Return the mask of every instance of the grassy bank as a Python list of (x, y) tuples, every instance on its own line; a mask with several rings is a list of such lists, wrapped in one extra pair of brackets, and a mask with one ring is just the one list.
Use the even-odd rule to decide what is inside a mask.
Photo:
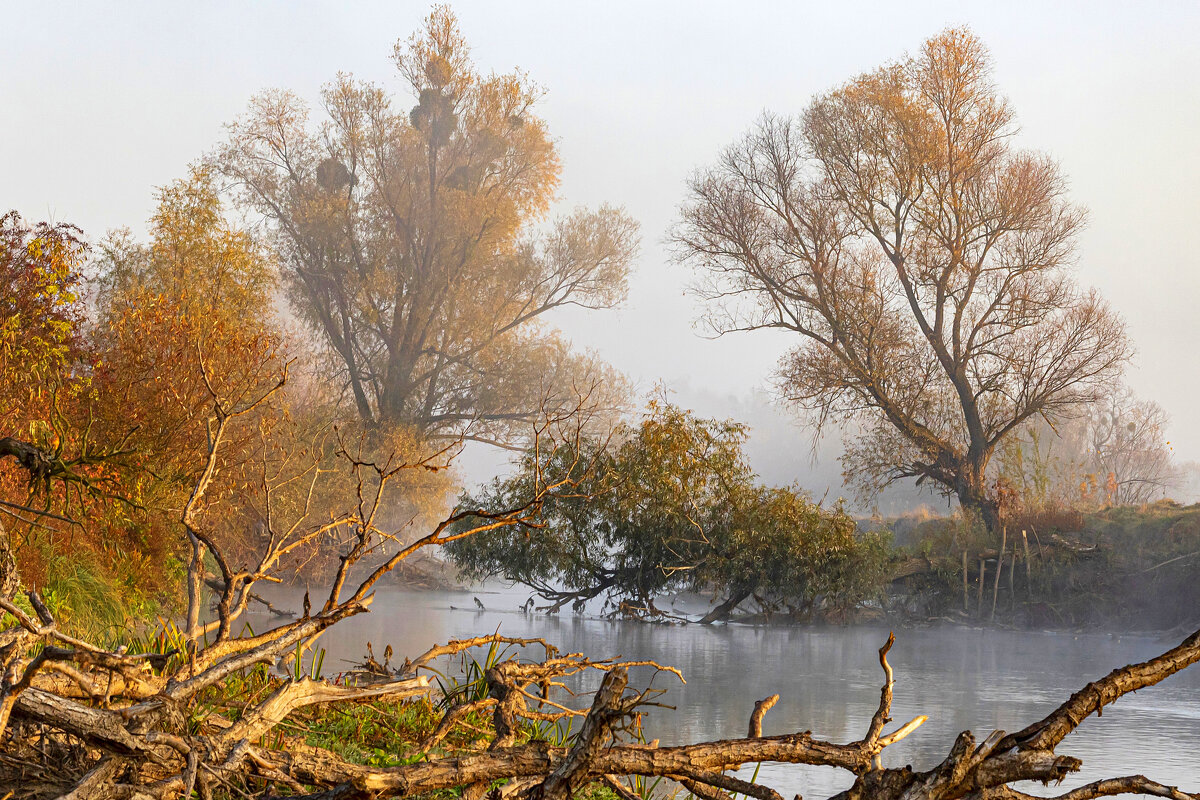
[(1164, 630), (1194, 623), (1200, 616), (1200, 505), (1186, 506), (1164, 501), (1137, 508), (1110, 508), (1091, 513), (1059, 512), (1021, 515), (1010, 522), (1001, 540), (986, 535), (978, 527), (953, 518), (928, 520), (908, 531), (906, 546), (898, 549), (891, 600), (896, 609), (917, 617), (969, 620), (1034, 627), (1050, 627)]

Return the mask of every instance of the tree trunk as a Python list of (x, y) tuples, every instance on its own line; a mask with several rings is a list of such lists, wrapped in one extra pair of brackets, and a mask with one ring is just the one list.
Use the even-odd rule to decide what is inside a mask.
[(715, 608), (713, 609), (700, 620), (700, 624), (709, 624), (726, 619), (741, 602), (747, 598), (751, 594), (749, 590), (735, 592), (728, 598)]
[(990, 534), (998, 538), (1001, 528), (999, 503), (987, 492), (984, 476), (987, 463), (986, 459), (981, 459), (979, 463), (971, 463), (964, 460), (955, 480), (954, 490), (963, 508), (977, 513)]

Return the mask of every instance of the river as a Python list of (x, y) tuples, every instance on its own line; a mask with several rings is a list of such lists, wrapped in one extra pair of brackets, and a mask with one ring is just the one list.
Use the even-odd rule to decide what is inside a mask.
[[(818, 737), (843, 743), (860, 738), (877, 706), (882, 675), (876, 653), (889, 631), (872, 627), (830, 628), (670, 625), (605, 620), (593, 614), (526, 614), (517, 609), (528, 595), (522, 589), (497, 587), (473, 593), (487, 608), (479, 612), (469, 592), (409, 592), (391, 588), (379, 591), (370, 612), (336, 625), (319, 642), (326, 652), (322, 670), (327, 677), (363, 659), (365, 641), (372, 641), (377, 658), (390, 643), (396, 663), (419, 654), (432, 644), (494, 632), (516, 637), (542, 637), (566, 652), (651, 660), (681, 669), (688, 683), (660, 674), (654, 685), (669, 690), (660, 700), (677, 710), (656, 709), (646, 722), (646, 736), (670, 744), (743, 736), (754, 701), (778, 692), (782, 699), (765, 717), (764, 733), (773, 734), (810, 730)], [(896, 677), (893, 727), (922, 713), (930, 717), (925, 726), (884, 752), (884, 765), (927, 769), (945, 757), (959, 731), (972, 730), (980, 741), (995, 729), (1015, 731), (1045, 715), (1086, 682), (1126, 664), (1150, 657), (1178, 643), (1149, 636), (1024, 632), (948, 627), (898, 630), (890, 658)], [(1141, 774), (1188, 791), (1200, 791), (1200, 665), (1106, 707), (1102, 718), (1089, 718), (1057, 751), (1083, 759), (1084, 769), (1058, 787), (1018, 786), (1035, 794), (1055, 794), (1099, 778)], [(757, 778), (788, 797), (822, 798), (848, 787), (852, 776), (832, 768), (764, 764)], [(277, 591), (271, 600), (299, 609), (301, 592)], [(645, 684), (651, 674), (644, 670), (631, 672), (631, 685)], [(271, 621), (256, 613), (248, 621), (259, 631)]]

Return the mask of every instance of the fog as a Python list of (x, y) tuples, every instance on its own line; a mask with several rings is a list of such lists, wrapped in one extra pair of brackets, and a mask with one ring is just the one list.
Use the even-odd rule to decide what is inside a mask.
[[(1200, 7), (1190, 3), (912, 4), (656, 3), (489, 3), (479, 0), (452, 4), (480, 67), (502, 71), (518, 65), (547, 90), (540, 111), (558, 142), (564, 164), (561, 205), (623, 204), (643, 226), (643, 246), (625, 306), (617, 311), (558, 315), (554, 320), (581, 346), (597, 350), (645, 392), (659, 382), (675, 392), (676, 401), (705, 415), (734, 417), (753, 426), (749, 457), (765, 481), (799, 482), (817, 496), (842, 494), (836, 434), (812, 448), (812, 431), (772, 405), (764, 388), (790, 337), (765, 331), (707, 340), (692, 327), (701, 309), (686, 293), (689, 272), (671, 262), (663, 240), (682, 198), (685, 178), (751, 124), (763, 110), (798, 113), (814, 94), (917, 47), (923, 39), (950, 25), (969, 24), (992, 49), (996, 82), (1010, 97), (1022, 127), (1021, 143), (1056, 157), (1072, 181), (1073, 199), (1091, 209), (1090, 224), (1080, 241), (1078, 279), (1102, 292), (1125, 319), (1138, 352), (1129, 380), (1139, 394), (1160, 403), (1172, 416), (1171, 439), (1181, 461), (1200, 460), (1200, 417), (1192, 411), (1200, 386), (1194, 347), (1200, 325), (1193, 306), (1200, 295), (1200, 255), (1189, 239), (1199, 210), (1200, 152), (1193, 144), (1200, 127)], [(95, 240), (111, 227), (130, 226), (139, 234), (153, 207), (153, 189), (183, 175), (188, 164), (213, 148), (251, 95), (267, 87), (286, 87), (311, 100), (340, 69), (400, 90), (389, 58), (394, 43), (419, 27), (426, 3), (277, 3), (254, 4), (4, 4), (6, 46), (0, 52), (0, 143), (5, 207), (15, 207), (27, 218), (73, 221)], [(473, 449), (464, 470), (469, 481), (486, 477), (502, 457)], [(878, 501), (883, 513), (938, 499), (901, 491)]]

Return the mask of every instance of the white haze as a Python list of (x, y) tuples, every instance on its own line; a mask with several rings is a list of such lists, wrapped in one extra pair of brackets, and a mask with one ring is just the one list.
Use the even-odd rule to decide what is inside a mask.
[[(808, 433), (763, 401), (762, 387), (790, 338), (765, 332), (706, 341), (691, 328), (699, 309), (683, 292), (688, 273), (670, 264), (663, 242), (691, 170), (708, 163), (764, 110), (799, 112), (812, 95), (919, 46), (923, 39), (950, 25), (969, 24), (993, 50), (996, 81), (1010, 97), (1023, 128), (1021, 142), (1060, 159), (1078, 201), (1091, 208), (1091, 222), (1080, 243), (1079, 280), (1098, 288), (1125, 318), (1139, 353), (1129, 378), (1140, 395), (1158, 401), (1172, 416), (1173, 447), (1182, 460), (1200, 460), (1200, 370), (1197, 361), (1200, 252), (1193, 243), (1200, 179), (1200, 5), (1193, 3), (638, 3), (471, 2), (452, 4), (481, 67), (503, 71), (519, 65), (549, 92), (541, 109), (559, 143), (564, 166), (563, 205), (621, 203), (643, 224), (644, 246), (624, 309), (556, 318), (579, 345), (594, 348), (648, 391), (659, 380), (676, 390), (676, 400), (702, 414), (737, 417), (755, 427), (749, 453), (763, 478), (777, 484), (798, 480), (817, 496), (841, 494), (836, 440), (824, 442), (813, 464)], [(310, 99), (339, 69), (400, 89), (389, 60), (393, 43), (416, 30), (430, 7), (422, 2), (3, 3), (4, 37), (0, 58), (0, 208), (15, 207), (29, 219), (53, 218), (77, 223), (94, 239), (116, 226), (137, 226), (151, 215), (153, 189), (183, 175), (189, 162), (211, 149), (251, 95), (267, 87), (287, 87)], [(466, 465), (468, 479), (486, 478), (497, 459), (483, 453)]]

